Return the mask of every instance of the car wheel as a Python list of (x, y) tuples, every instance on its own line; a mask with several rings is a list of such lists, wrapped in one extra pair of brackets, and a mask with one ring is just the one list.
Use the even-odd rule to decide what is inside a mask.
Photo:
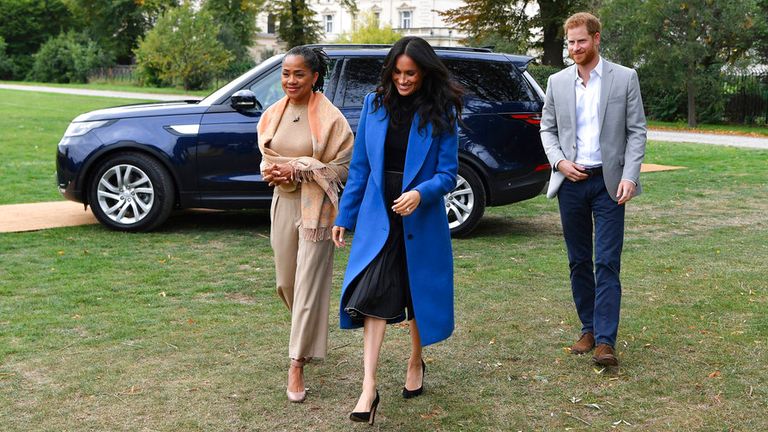
[(104, 225), (112, 229), (123, 231), (150, 231), (164, 222), (170, 214), (174, 205), (174, 187), (169, 173), (159, 162), (148, 156), (136, 153), (123, 154), (111, 157), (100, 164), (92, 175), (89, 191), (89, 203), (96, 218)]
[(450, 229), (453, 236), (461, 236), (466, 235), (474, 229), (484, 213), (485, 207), (485, 191), (481, 181), (477, 174), (470, 168), (460, 164), (458, 172), (456, 189), (445, 195), (445, 203)]

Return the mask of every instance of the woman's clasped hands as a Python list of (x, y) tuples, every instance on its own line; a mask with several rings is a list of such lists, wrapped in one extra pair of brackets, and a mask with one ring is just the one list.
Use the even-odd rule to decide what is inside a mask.
[(285, 183), (291, 183), (294, 179), (294, 169), (291, 165), (286, 163), (287, 164), (274, 164), (267, 167), (262, 173), (264, 181), (268, 182), (269, 186), (278, 186)]

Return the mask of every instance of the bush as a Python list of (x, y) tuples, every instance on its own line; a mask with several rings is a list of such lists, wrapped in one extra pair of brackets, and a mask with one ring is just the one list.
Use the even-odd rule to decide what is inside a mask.
[(68, 83), (72, 82), (85, 83), (89, 73), (92, 69), (109, 64), (109, 60), (96, 43), (83, 34), (79, 34), (71, 31), (59, 35), (50, 39), (40, 47), (37, 53), (33, 55), (33, 65), (26, 79), (35, 81), (61, 83)]
[(0, 35), (0, 79), (11, 79), (13, 75), (13, 63), (10, 57), (6, 53), (7, 45), (4, 38)]
[(140, 42), (135, 52), (137, 59), (137, 77), (144, 85), (181, 85), (186, 89), (199, 89), (208, 87), (215, 76), (220, 76), (227, 69), (233, 56), (217, 38), (220, 29), (209, 13), (202, 11), (195, 13), (188, 2), (181, 6), (167, 11), (158, 21), (156, 25)]
[(392, 25), (379, 26), (379, 22), (373, 12), (363, 14), (357, 21), (357, 28), (350, 34), (345, 33), (340, 36), (336, 43), (372, 44), (391, 44), (402, 38), (401, 34), (393, 30)]
[(533, 76), (537, 83), (546, 91), (546, 88), (548, 81), (549, 76), (560, 71), (561, 69), (557, 67), (553, 66), (543, 65), (529, 64), (528, 69), (529, 73)]

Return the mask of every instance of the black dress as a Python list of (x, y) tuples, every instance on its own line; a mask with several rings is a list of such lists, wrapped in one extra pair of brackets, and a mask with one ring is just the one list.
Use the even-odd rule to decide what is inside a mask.
[(382, 249), (369, 265), (351, 282), (345, 293), (344, 308), (353, 321), (362, 322), (366, 316), (384, 319), (391, 323), (414, 319), (414, 315), (409, 283), (402, 221), (402, 217), (392, 210), (393, 203), (402, 193), (403, 171), (411, 124), (415, 110), (412, 97), (401, 97), (397, 115), (390, 116), (385, 143), (384, 192), (386, 208), (390, 227), (388, 237)]

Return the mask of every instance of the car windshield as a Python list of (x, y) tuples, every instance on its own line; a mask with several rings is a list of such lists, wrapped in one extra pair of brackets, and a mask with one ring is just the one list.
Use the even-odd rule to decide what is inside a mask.
[(199, 102), (200, 105), (211, 105), (236, 90), (240, 88), (255, 75), (260, 73), (260, 71), (270, 68), (282, 58), (283, 54), (279, 54), (263, 61), (258, 65), (209, 95)]

